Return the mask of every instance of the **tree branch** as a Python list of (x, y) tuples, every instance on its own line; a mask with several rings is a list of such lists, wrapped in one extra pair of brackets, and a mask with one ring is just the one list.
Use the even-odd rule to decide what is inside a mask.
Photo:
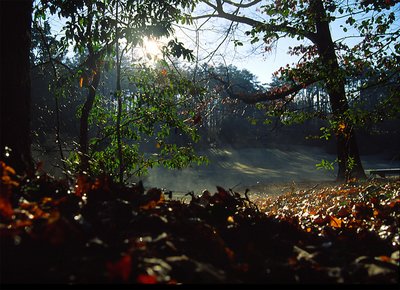
[(211, 74), (213, 78), (220, 82), (224, 85), (225, 89), (231, 98), (239, 99), (248, 104), (253, 104), (259, 102), (270, 101), (275, 100), (282, 99), (288, 96), (296, 93), (308, 86), (319, 81), (321, 81), (317, 79), (312, 79), (305, 81), (301, 83), (294, 84), (290, 86), (282, 86), (278, 89), (274, 89), (267, 91), (260, 92), (254, 93), (235, 93), (232, 89), (232, 84), (224, 80), (215, 74)]
[(233, 1), (227, 0), (224, 1), (224, 2), (236, 7), (241, 8), (246, 8), (251, 7), (261, 2), (261, 0), (255, 0), (251, 2), (247, 3), (238, 3)]
[[(230, 21), (235, 22), (242, 23), (248, 25), (252, 27), (263, 27), (263, 30), (267, 31), (284, 32), (289, 33), (295, 35), (299, 35), (303, 36), (309, 40), (314, 43), (316, 42), (316, 34), (312, 32), (297, 29), (286, 24), (286, 23), (279, 25), (273, 25), (269, 24), (246, 17), (237, 15), (237, 13), (228, 13), (223, 10), (223, 4), (221, 0), (217, 0), (216, 6), (208, 1), (201, 1), (215, 10), (218, 14), (210, 14), (192, 17), (192, 19), (198, 19), (210, 17), (216, 17), (223, 18)], [(224, 1), (228, 4), (230, 2)]]
[(58, 59), (57, 58), (53, 58), (49, 56), (49, 60), (44, 62), (42, 62), (32, 66), (31, 69), (34, 69), (38, 67), (43, 66), (47, 64), (50, 64), (55, 63), (62, 66), (63, 67), (68, 70), (69, 73), (73, 75), (75, 73), (74, 70), (64, 63)]
[(293, 85), (287, 88), (283, 87), (279, 90), (273, 90), (265, 92), (261, 92), (247, 95), (237, 94), (236, 97), (240, 99), (246, 103), (251, 104), (259, 102), (275, 100), (281, 99), (285, 98), (285, 97), (298, 92), (306, 87), (311, 85), (316, 82), (320, 80), (310, 80), (303, 83)]

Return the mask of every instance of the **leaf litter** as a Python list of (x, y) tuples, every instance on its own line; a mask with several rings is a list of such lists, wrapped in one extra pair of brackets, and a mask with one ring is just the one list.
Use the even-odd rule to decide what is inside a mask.
[(307, 284), (314, 283), (343, 284), (399, 284), (399, 264), (400, 180), (384, 180), (354, 181), (336, 186), (285, 193), (275, 198), (259, 195), (249, 197), (248, 192), (240, 193), (217, 186), (215, 194), (205, 190), (199, 197), (190, 191), (190, 202), (171, 199), (171, 193), (158, 188), (144, 189), (143, 184), (122, 185), (115, 183), (107, 175), (94, 178), (80, 176), (72, 188), (64, 180), (56, 180), (43, 173), (30, 179), (17, 177), (13, 169), (1, 162), (2, 173), (0, 201), (1, 283), (121, 284), (201, 284)]

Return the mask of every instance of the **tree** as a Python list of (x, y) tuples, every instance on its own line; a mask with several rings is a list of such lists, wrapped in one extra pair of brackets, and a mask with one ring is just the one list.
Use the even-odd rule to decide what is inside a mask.
[(31, 92), (30, 91), (30, 64), (29, 60), (30, 50), (30, 42), (32, 14), (32, 0), (27, 0), (15, 1), (10, 0), (6, 1), (1, 1), (0, 17), (1, 25), (1, 128), (0, 159), (3, 160), (20, 174), (33, 174), (33, 164), (30, 147), (31, 143), (30, 128)]
[[(268, 51), (280, 39), (286, 37), (308, 42), (308, 46), (301, 44), (293, 48), (292, 52), (301, 56), (299, 63), (294, 67), (287, 66), (279, 71), (280, 77), (290, 84), (283, 87), (274, 88), (268, 91), (239, 97), (246, 102), (251, 103), (281, 99), (293, 99), (299, 91), (317, 82), (322, 82), (329, 96), (329, 100), (332, 113), (331, 122), (337, 140), (338, 180), (347, 180), (353, 178), (366, 178), (359, 154), (354, 125), (351, 120), (352, 112), (348, 102), (349, 93), (346, 89), (346, 77), (358, 74), (367, 67), (373, 67), (375, 72), (380, 73), (382, 82), (388, 79), (386, 74), (388, 70), (399, 72), (398, 63), (400, 46), (398, 42), (400, 32), (394, 25), (396, 17), (394, 5), (400, 1), (365, 1), (359, 2), (310, 0), (312, 1), (294, 0), (284, 1), (276, 0), (263, 2), (259, 0), (238, 2), (232, 1), (218, 0), (214, 1), (201, 1), (212, 9), (212, 13), (195, 17), (199, 18), (219, 17), (233, 22), (245, 24), (252, 28), (246, 32), (252, 43), (263, 41)], [(351, 47), (343, 39), (334, 41), (329, 27), (335, 22), (345, 19), (342, 27), (344, 34), (351, 29), (358, 31), (361, 40), (358, 44)], [(254, 9), (256, 7), (263, 19), (245, 15), (244, 9)], [(236, 41), (236, 45), (242, 45), (241, 41)]]
[[(38, 16), (44, 16), (46, 10), (67, 20), (64, 27), (65, 35), (60, 39), (65, 42), (65, 48), (73, 44), (75, 52), (86, 55), (85, 61), (80, 65), (80, 69), (77, 74), (81, 88), (87, 89), (87, 96), (80, 112), (80, 134), (79, 138), (80, 172), (85, 173), (90, 170), (89, 120), (91, 112), (95, 103), (99, 85), (104, 69), (105, 64), (114, 63), (114, 55), (116, 56), (117, 82), (114, 95), (118, 102), (118, 108), (116, 125), (118, 154), (117, 158), (120, 168), (118, 176), (121, 182), (122, 176), (123, 162), (121, 132), (121, 88), (118, 82), (121, 76), (119, 72), (123, 50), (119, 51), (121, 39), (127, 42), (125, 47), (141, 44), (145, 36), (156, 37), (169, 36), (173, 33), (172, 23), (180, 17), (180, 8), (184, 9), (193, 2), (188, 0), (170, 1), (151, 1), (147, 0), (135, 1), (97, 1), (93, 0), (87, 1), (62, 1), (56, 0), (48, 1), (43, 0), (36, 10)], [(186, 57), (187, 53), (180, 44), (173, 41), (168, 44), (175, 53)]]
[[(80, 116), (80, 131), (78, 143), (79, 161), (74, 152), (66, 162), (75, 170), (78, 163), (80, 173), (96, 174), (100, 172), (116, 175), (121, 183), (124, 177), (145, 172), (144, 166), (150, 167), (160, 165), (171, 167), (182, 167), (202, 159), (196, 159), (190, 146), (176, 147), (161, 141), (168, 138), (169, 132), (161, 123), (186, 133), (192, 141), (198, 140), (195, 128), (190, 124), (181, 122), (184, 115), (179, 112), (174, 115), (163, 112), (177, 105), (188, 97), (193, 86), (184, 79), (176, 77), (168, 68), (168, 64), (154, 71), (130, 63), (122, 69), (123, 61), (127, 60), (129, 50), (142, 44), (145, 37), (155, 38), (172, 36), (173, 31), (172, 23), (181, 18), (181, 11), (196, 1), (189, 0), (167, 1), (142, 0), (138, 1), (118, 1), (112, 0), (102, 1), (90, 0), (69, 2), (56, 0), (43, 0), (36, 8), (36, 19), (46, 17), (47, 12), (64, 18), (65, 24), (63, 28), (65, 35), (59, 40), (65, 44), (65, 49), (72, 45), (83, 61), (75, 68), (75, 78), (70, 79), (88, 94), (78, 112)], [(138, 146), (143, 134), (162, 134), (157, 145), (159, 149), (158, 159), (144, 157)], [(182, 57), (188, 60), (193, 58), (191, 51), (175, 38), (164, 47), (163, 53), (176, 57)], [(108, 93), (104, 96), (99, 88), (104, 81), (108, 70), (113, 71), (113, 83), (109, 89), (113, 92), (110, 100)], [(152, 83), (146, 83), (146, 79), (156, 78)], [(143, 78), (133, 81), (137, 73)], [(170, 82), (169, 87), (165, 88), (161, 85)], [(141, 89), (150, 91), (142, 94)], [(160, 81), (160, 70), (163, 77)], [(157, 102), (152, 101), (158, 96)], [(132, 69), (138, 71), (132, 73)], [(182, 83), (186, 84), (184, 89)], [(176, 101), (178, 95), (180, 100)], [(147, 113), (151, 110), (152, 114)]]

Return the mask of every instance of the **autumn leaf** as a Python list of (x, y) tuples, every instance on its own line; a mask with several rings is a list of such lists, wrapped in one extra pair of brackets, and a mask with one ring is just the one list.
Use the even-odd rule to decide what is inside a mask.
[(140, 207), (141, 209), (145, 209), (145, 210), (154, 208), (165, 201), (165, 198), (163, 193), (160, 189), (156, 188), (152, 188), (147, 191), (145, 196), (143, 198), (142, 204)]
[(83, 77), (81, 77), (80, 80), (79, 85), (81, 89), (83, 86)]
[(132, 268), (132, 259), (130, 255), (124, 255), (121, 259), (114, 263), (112, 262), (107, 262), (106, 266), (108, 274), (111, 280), (118, 278), (125, 282), (129, 280), (131, 274)]
[(155, 208), (157, 206), (157, 202), (156, 202), (152, 200), (145, 204), (140, 206), (140, 208), (146, 210)]
[(338, 131), (342, 133), (343, 133), (346, 127), (347, 126), (343, 123), (340, 123), (338, 126)]
[(88, 192), (91, 187), (91, 185), (88, 180), (87, 176), (83, 175), (79, 175), (76, 182), (75, 189), (75, 195), (79, 196), (77, 197), (82, 197), (83, 194)]
[(342, 224), (342, 221), (339, 219), (332, 216), (330, 218), (330, 226), (336, 228), (341, 228)]
[(383, 255), (381, 256), (379, 256), (378, 259), (379, 260), (383, 262), (389, 263), (393, 263), (394, 262), (393, 259), (390, 258), (390, 257)]
[(0, 195), (0, 214), (4, 217), (8, 219), (11, 219), (14, 213), (14, 212), (13, 208), (9, 199), (4, 196)]
[(5, 173), (14, 175), (16, 174), (15, 170), (11, 167), (6, 165), (3, 161), (2, 163), (3, 165), (3, 169)]
[(91, 190), (102, 190), (108, 192), (111, 190), (110, 187), (110, 185), (111, 181), (109, 177), (105, 176), (102, 176), (98, 178), (97, 177), (95, 181), (90, 187)]
[(234, 251), (227, 247), (225, 247), (225, 252), (227, 255), (229, 259), (229, 260), (233, 261), (235, 256), (235, 255)]
[(347, 216), (351, 213), (350, 212), (346, 207), (341, 207), (338, 212), (337, 215), (342, 218)]
[(389, 204), (389, 207), (392, 208), (397, 207), (395, 206), (400, 206), (400, 199), (396, 199), (398, 200), (391, 201)]
[[(0, 161), (1, 163), (0, 162), (2, 172), (1, 177), (1, 181), (2, 185), (5, 185), (10, 188), (19, 186), (19, 184), (13, 177), (16, 173), (14, 169), (12, 167), (8, 166), (4, 162)], [(3, 189), (2, 191), (0, 191), (3, 192), (4, 195)]]
[(14, 213), (14, 211), (11, 202), (11, 197), (13, 192), (12, 189), (19, 186), (18, 182), (14, 180), (13, 175), (17, 174), (11, 166), (7, 166), (5, 162), (0, 161), (1, 170), (0, 191), (0, 214), (6, 218), (11, 219)]
[(156, 284), (157, 282), (157, 278), (155, 276), (151, 275), (143, 274), (139, 274), (137, 278), (137, 283), (144, 284)]

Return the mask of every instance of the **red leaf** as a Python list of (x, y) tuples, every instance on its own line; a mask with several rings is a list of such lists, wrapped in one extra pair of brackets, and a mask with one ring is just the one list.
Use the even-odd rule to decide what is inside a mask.
[(114, 263), (110, 262), (107, 263), (106, 266), (108, 273), (109, 277), (112, 279), (119, 278), (124, 281), (128, 281), (132, 270), (132, 260), (130, 255), (126, 255), (121, 258), (121, 259)]
[(75, 195), (79, 196), (77, 197), (82, 197), (83, 194), (88, 192), (91, 186), (91, 185), (86, 175), (79, 175), (76, 182), (75, 189)]
[(13, 214), (14, 214), (14, 211), (11, 204), (9, 199), (4, 196), (1, 196), (0, 194), (0, 214), (4, 217), (10, 219), (11, 219)]
[(223, 188), (219, 186), (216, 186), (217, 190), (218, 190), (217, 194), (214, 195), (216, 199), (218, 199), (222, 201), (226, 201), (229, 197), (229, 193)]
[(139, 274), (137, 278), (137, 282), (141, 284), (156, 284), (157, 282), (157, 280), (155, 276), (144, 274)]

